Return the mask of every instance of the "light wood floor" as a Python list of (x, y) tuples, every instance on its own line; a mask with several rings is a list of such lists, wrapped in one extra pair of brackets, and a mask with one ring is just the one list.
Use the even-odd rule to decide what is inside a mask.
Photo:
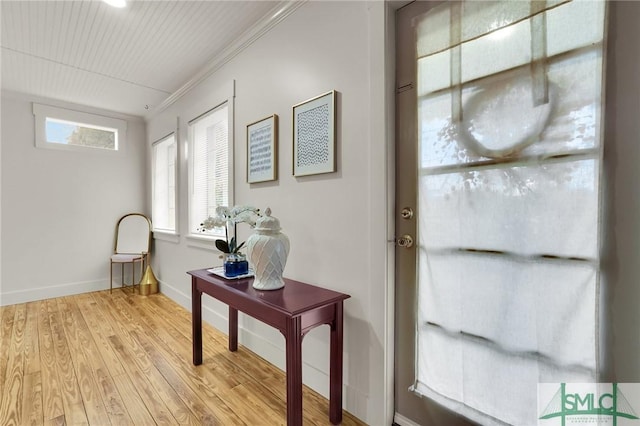
[[(285, 425), (286, 393), (284, 373), (242, 346), (234, 353), (227, 351), (227, 337), (207, 324), (203, 325), (204, 363), (198, 367), (192, 366), (190, 313), (163, 295), (158, 294), (145, 298), (115, 289), (112, 295), (107, 291), (0, 307), (0, 425), (152, 425), (156, 424), (191, 425)], [(305, 386), (303, 403), (305, 424), (328, 425), (328, 401)], [(364, 424), (345, 412), (343, 425)]]

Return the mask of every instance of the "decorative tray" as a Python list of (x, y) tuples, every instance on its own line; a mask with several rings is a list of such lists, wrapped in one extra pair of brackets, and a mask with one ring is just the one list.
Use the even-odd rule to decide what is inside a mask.
[(220, 277), (230, 280), (234, 280), (252, 277), (254, 276), (254, 271), (250, 268), (247, 274), (240, 275), (232, 277), (229, 277), (224, 274), (224, 268), (225, 267), (221, 266), (220, 267), (216, 267), (209, 269), (207, 269), (207, 272), (211, 273)]

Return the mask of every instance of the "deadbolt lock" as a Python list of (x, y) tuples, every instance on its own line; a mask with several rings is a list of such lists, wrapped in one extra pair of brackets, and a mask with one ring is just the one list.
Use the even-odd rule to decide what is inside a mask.
[(406, 220), (412, 219), (414, 215), (414, 214), (413, 210), (409, 207), (406, 207), (401, 210), (401, 217)]
[(397, 245), (399, 246), (407, 249), (413, 247), (414, 243), (413, 237), (407, 234), (404, 235), (397, 239)]

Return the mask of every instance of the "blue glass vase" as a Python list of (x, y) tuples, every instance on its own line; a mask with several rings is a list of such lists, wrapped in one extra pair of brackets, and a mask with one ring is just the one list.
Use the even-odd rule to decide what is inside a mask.
[(243, 254), (229, 254), (226, 259), (224, 263), (224, 273), (226, 277), (232, 278), (248, 274), (248, 262)]

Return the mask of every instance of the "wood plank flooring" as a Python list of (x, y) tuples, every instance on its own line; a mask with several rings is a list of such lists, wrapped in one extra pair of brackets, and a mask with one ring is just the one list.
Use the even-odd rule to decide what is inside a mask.
[[(198, 367), (192, 366), (190, 313), (160, 293), (146, 298), (116, 289), (112, 294), (105, 291), (2, 307), (0, 313), (0, 425), (97, 425), (284, 425), (286, 421), (286, 390), (284, 373), (242, 346), (234, 353), (228, 351), (226, 335), (203, 323), (204, 363)], [(305, 386), (303, 400), (305, 425), (329, 425), (327, 400)], [(363, 425), (359, 420), (344, 411), (343, 425)]]

